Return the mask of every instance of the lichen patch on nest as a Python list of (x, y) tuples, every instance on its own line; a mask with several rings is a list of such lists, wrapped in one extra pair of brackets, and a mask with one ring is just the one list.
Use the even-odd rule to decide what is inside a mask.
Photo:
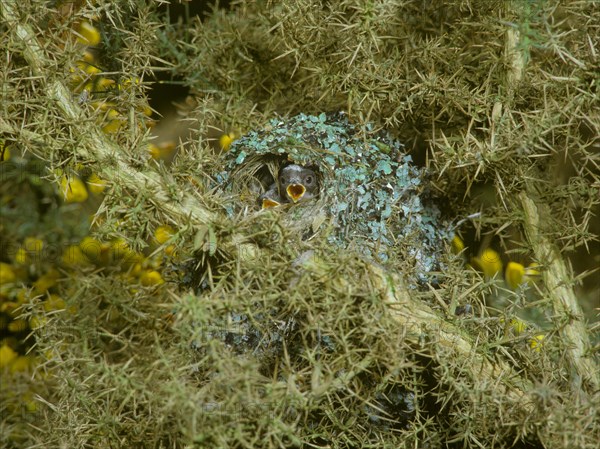
[[(313, 207), (297, 210), (285, 209), (296, 225), (303, 223), (306, 229), (298, 231), (309, 234), (316, 215), (326, 215), (332, 225), (329, 229), (328, 240), (332, 244), (344, 247), (351, 245), (363, 254), (381, 263), (392, 262), (399, 257), (412, 259), (415, 279), (423, 281), (428, 279), (428, 272), (440, 269), (440, 252), (451, 238), (452, 233), (436, 205), (427, 186), (427, 172), (413, 164), (410, 156), (405, 153), (402, 144), (385, 132), (375, 131), (372, 125), (359, 126), (350, 122), (344, 113), (315, 115), (300, 114), (287, 120), (274, 119), (264, 129), (250, 132), (236, 141), (225, 156), (225, 170), (217, 175), (227, 192), (240, 193), (240, 186), (248, 185), (248, 178), (255, 178), (255, 186), (266, 183), (256, 176), (270, 166), (272, 179), (277, 179), (277, 172), (286, 162), (312, 167), (319, 172), (320, 194)], [(238, 197), (238, 210), (242, 202)]]

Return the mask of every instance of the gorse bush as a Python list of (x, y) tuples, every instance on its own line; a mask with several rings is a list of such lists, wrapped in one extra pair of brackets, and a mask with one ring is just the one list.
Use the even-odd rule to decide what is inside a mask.
[[(570, 447), (594, 448), (600, 439), (597, 299), (599, 294), (600, 112), (598, 106), (600, 9), (590, 1), (352, 1), (150, 2), (138, 1), (14, 2), (0, 2), (1, 81), (0, 128), (0, 345), (2, 444), (7, 447)], [(283, 185), (278, 175), (289, 161), (308, 167), (320, 176), (317, 202), (297, 202), (307, 188)], [(262, 210), (260, 200), (274, 187), (274, 199)]]

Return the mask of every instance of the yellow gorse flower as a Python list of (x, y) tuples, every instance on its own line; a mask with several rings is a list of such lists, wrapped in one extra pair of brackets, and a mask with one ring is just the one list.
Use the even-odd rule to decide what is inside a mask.
[(529, 344), (530, 348), (537, 352), (540, 352), (542, 348), (544, 343), (545, 335), (541, 334), (537, 334), (539, 335), (535, 335), (531, 340), (530, 338)]
[(57, 270), (52, 268), (47, 272), (45, 273), (36, 280), (33, 284), (34, 288), (34, 292), (37, 294), (42, 294), (55, 286), (58, 282), (61, 277), (61, 273)]
[(4, 368), (10, 365), (19, 355), (10, 347), (5, 342), (0, 348), (0, 368)]
[(26, 264), (29, 262), (29, 258), (26, 250), (22, 247), (18, 248), (14, 258), (15, 263), (22, 265)]
[(523, 334), (527, 329), (527, 323), (519, 318), (511, 318), (508, 322), (507, 326), (504, 318), (500, 318), (500, 322), (504, 327), (505, 336), (511, 333), (516, 336)]
[(167, 225), (162, 225), (157, 228), (154, 234), (154, 237), (159, 244), (163, 244), (169, 240), (175, 233), (174, 229), (171, 226)]
[(40, 316), (42, 317), (35, 316), (30, 319), (30, 320), (29, 324), (32, 330), (41, 329), (48, 321), (47, 317)]
[(511, 289), (516, 290), (521, 285), (533, 282), (535, 278), (539, 276), (539, 271), (535, 268), (538, 266), (535, 262), (526, 267), (521, 264), (516, 262), (508, 262), (505, 273), (505, 280)]
[(87, 236), (83, 238), (79, 244), (79, 247), (82, 253), (92, 262), (96, 264), (101, 264), (107, 262), (108, 257), (108, 253), (110, 249), (110, 245), (102, 242), (92, 237)]
[(525, 268), (525, 281), (529, 282), (533, 282), (540, 275), (540, 271), (538, 270), (539, 264), (538, 264), (534, 262), (530, 264)]
[(60, 185), (64, 200), (68, 203), (77, 203), (86, 201), (88, 197), (88, 193), (84, 183), (80, 178), (74, 175), (70, 176), (65, 176), (67, 175), (61, 177)]
[(96, 92), (105, 92), (109, 90), (115, 86), (116, 82), (112, 79), (104, 77), (97, 77), (94, 82), (93, 87), (93, 91)]
[(149, 145), (149, 152), (152, 158), (156, 160), (168, 160), (172, 155), (176, 147), (176, 143), (168, 141), (170, 142), (164, 142), (160, 144), (156, 145), (151, 143)]
[(28, 329), (28, 323), (26, 320), (22, 319), (18, 318), (20, 319), (16, 319), (9, 323), (7, 327), (9, 332), (16, 333), (22, 332)]
[[(102, 70), (94, 64), (93, 60), (89, 61), (84, 58), (84, 59), (77, 62), (76, 67), (79, 71), (84, 73), (88, 75), (96, 75), (102, 72)], [(71, 71), (72, 73), (76, 73), (78, 71), (72, 68)], [(88, 77), (85, 78), (88, 79)]]
[(140, 281), (142, 285), (147, 286), (151, 286), (160, 285), (164, 283), (164, 281), (161, 275), (158, 271), (154, 270), (145, 270), (140, 277)]
[(482, 251), (480, 255), (472, 258), (471, 261), (471, 265), (483, 273), (486, 278), (492, 278), (502, 271), (503, 266), (500, 255), (494, 250), (490, 248), (487, 248)]
[(41, 256), (44, 245), (44, 243), (40, 238), (29, 237), (24, 240), (23, 244), (19, 247), (15, 255), (15, 262), (21, 265), (41, 260)]
[(465, 246), (463, 241), (459, 236), (455, 235), (452, 240), (451, 245), (453, 253), (458, 255), (459, 254), (464, 250)]
[[(175, 230), (170, 226), (168, 225), (158, 226), (154, 234), (155, 241), (160, 245), (162, 245), (171, 239), (174, 234), (175, 234)], [(171, 244), (164, 248), (165, 253), (170, 256), (175, 253), (175, 245)]]
[(0, 285), (9, 284), (15, 282), (16, 278), (16, 276), (11, 266), (8, 264), (0, 262)]
[(66, 304), (64, 300), (59, 296), (52, 293), (45, 302), (44, 300), (43, 307), (46, 312), (62, 310), (66, 310)]
[(9, 160), (10, 158), (10, 152), (8, 147), (4, 141), (0, 141), (0, 162)]
[(82, 251), (78, 245), (72, 245), (67, 247), (63, 253), (61, 259), (64, 264), (72, 267), (79, 266), (83, 266), (89, 263), (87, 258)]
[(31, 253), (38, 254), (42, 251), (44, 246), (44, 242), (40, 239), (35, 237), (26, 237), (23, 243), (23, 247), (25, 248), (27, 252)]
[(519, 335), (525, 332), (527, 326), (525, 322), (524, 321), (517, 318), (513, 318), (510, 322), (511, 327), (515, 335)]
[(236, 138), (236, 135), (233, 133), (228, 133), (221, 135), (219, 139), (219, 144), (222, 150), (224, 151), (228, 151), (231, 146), (231, 145)]
[(109, 257), (110, 263), (120, 263), (126, 265), (134, 265), (142, 260), (143, 260), (143, 256), (139, 253), (131, 249), (127, 243), (124, 239), (114, 239), (110, 244)]
[(108, 122), (102, 127), (102, 131), (107, 134), (113, 134), (119, 131), (126, 123), (125, 117), (120, 114), (117, 110), (113, 109), (109, 109), (105, 115), (105, 118)]
[(515, 262), (508, 262), (505, 273), (505, 279), (507, 283), (511, 289), (516, 290), (523, 282), (525, 274), (525, 268), (522, 264)]
[(88, 189), (93, 193), (97, 195), (99, 195), (105, 190), (106, 186), (106, 181), (103, 180), (95, 174), (91, 174), (87, 181), (87, 183)]
[(23, 356), (18, 356), (10, 365), (10, 370), (12, 373), (19, 372), (24, 372), (28, 371), (36, 364), (36, 360), (34, 356), (28, 355)]
[(77, 38), (79, 42), (85, 45), (91, 46), (95, 46), (99, 44), (101, 40), (101, 36), (99, 30), (95, 27), (88, 21), (82, 21), (79, 25), (77, 29), (78, 34)]

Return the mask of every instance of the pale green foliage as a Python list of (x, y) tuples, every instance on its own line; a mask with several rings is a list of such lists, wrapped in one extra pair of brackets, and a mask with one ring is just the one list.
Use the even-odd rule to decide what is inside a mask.
[[(260, 140), (269, 119), (345, 111), (356, 129), (388, 130), (394, 137), (373, 149), (373, 168), (386, 177), (413, 180), (414, 167), (384, 155), (397, 140), (431, 176), (412, 188), (434, 191), (449, 218), (483, 212), (471, 225), (484, 238), (493, 236), (510, 256), (542, 259), (551, 252), (573, 261), (575, 272), (555, 280), (562, 290), (575, 288), (579, 298), (598, 298), (597, 268), (600, 188), (598, 84), (599, 11), (594, 2), (457, 0), (449, 1), (238, 1), (199, 18), (169, 22), (165, 4), (132, 0), (85, 2), (67, 14), (63, 2), (18, 2), (2, 0), (0, 28), (1, 65), (0, 137), (11, 146), (11, 153), (44, 159), (50, 180), (58, 177), (56, 169), (96, 172), (110, 183), (100, 211), (99, 235), (125, 238), (135, 249), (144, 247), (152, 230), (166, 222), (177, 228), (179, 256), (164, 273), (169, 282), (159, 287), (132, 286), (106, 269), (83, 271), (60, 284), (62, 296), (75, 313), (49, 316), (48, 324), (35, 332), (35, 350), (44, 358), (31, 382), (39, 384), (38, 411), (24, 419), (11, 394), (22, 389), (23, 379), (2, 380), (2, 444), (8, 447), (280, 447), (596, 447), (600, 436), (595, 369), (583, 370), (573, 359), (596, 363), (598, 347), (588, 345), (583, 319), (540, 283), (533, 303), (523, 293), (503, 292), (499, 280), (484, 279), (448, 255), (438, 288), (421, 291), (405, 283), (402, 269), (385, 271), (355, 248), (332, 245), (325, 232), (304, 240), (276, 210), (262, 213), (235, 208), (248, 200), (219, 183), (224, 164), (248, 166)], [(95, 17), (104, 37), (98, 53), (106, 72), (130, 84), (107, 95), (127, 117), (128, 125), (109, 138), (99, 131), (97, 112), (65, 82), (81, 57), (81, 48), (68, 37), (77, 20)], [(191, 129), (170, 167), (150, 160), (146, 146), (149, 133), (139, 111), (157, 73), (189, 86), (196, 102), (184, 112)], [(514, 312), (529, 308), (549, 313), (544, 342), (539, 351), (529, 348), (536, 327), (516, 336), (506, 324)], [(242, 129), (246, 135), (228, 156), (214, 154), (205, 137), (214, 125)], [(523, 196), (541, 207), (534, 234), (523, 208)], [(544, 267), (569, 265), (557, 258), (537, 261), (544, 276)], [(456, 317), (455, 306), (469, 303), (476, 314)], [(509, 300), (502, 311), (485, 302), (497, 295)], [(360, 179), (356, 167), (339, 165), (351, 178)], [(396, 260), (409, 260), (411, 245), (406, 244)], [(25, 313), (39, 313), (39, 302), (32, 302)], [(572, 333), (574, 322), (585, 331)]]

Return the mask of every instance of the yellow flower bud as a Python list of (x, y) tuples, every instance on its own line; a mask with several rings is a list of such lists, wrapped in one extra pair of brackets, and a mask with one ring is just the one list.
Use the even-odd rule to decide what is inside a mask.
[(146, 270), (140, 277), (141, 284), (145, 286), (149, 286), (160, 285), (164, 283), (164, 281), (161, 275), (158, 271), (152, 270)]
[(10, 364), (10, 369), (12, 373), (19, 372), (25, 372), (30, 370), (35, 363), (35, 357), (28, 355), (23, 356), (19, 356)]
[(8, 147), (5, 143), (4, 141), (0, 141), (0, 162), (9, 160), (10, 158), (10, 152)]
[(509, 322), (507, 327), (504, 318), (500, 318), (500, 322), (504, 327), (504, 331), (506, 335), (510, 331), (512, 331), (512, 334), (517, 336), (521, 334), (526, 330), (527, 326), (526, 322), (518, 318), (511, 318)]
[(453, 253), (455, 254), (459, 254), (464, 250), (465, 246), (463, 241), (459, 236), (455, 235), (452, 240), (451, 244)]
[(122, 79), (124, 80), (117, 87), (121, 90), (126, 90), (133, 85), (139, 85), (141, 80), (137, 77), (129, 77), (129, 78)]
[(99, 77), (95, 80), (94, 85), (94, 92), (105, 92), (111, 89), (117, 83), (112, 79), (103, 77)]
[(176, 147), (176, 143), (168, 141), (170, 142), (164, 142), (158, 145), (149, 144), (149, 151), (152, 158), (156, 160), (166, 160), (170, 158), (174, 151)]
[(523, 333), (526, 329), (526, 323), (523, 321), (517, 318), (513, 318), (512, 320), (511, 318), (510, 324), (515, 334), (515, 335), (519, 335)]
[(110, 244), (109, 259), (111, 263), (120, 262), (128, 265), (132, 265), (141, 261), (144, 257), (139, 253), (132, 250), (124, 239), (114, 239)]
[(68, 266), (74, 267), (77, 266), (83, 266), (89, 263), (87, 258), (82, 251), (78, 245), (72, 245), (67, 247), (63, 253), (61, 258), (63, 263)]
[(42, 328), (48, 321), (49, 320), (45, 317), (32, 317), (29, 322), (29, 326), (34, 330)]
[(99, 100), (101, 101), (95, 101), (90, 103), (90, 104), (94, 109), (107, 112), (110, 109), (115, 107), (115, 103), (104, 100)]
[(37, 411), (38, 407), (37, 408), (37, 403), (32, 397), (31, 393), (27, 394), (25, 394), (22, 399), (22, 403), (25, 407), (25, 410), (29, 413), (34, 413)]
[(150, 155), (153, 159), (158, 160), (160, 157), (160, 151), (159, 147), (151, 143), (148, 146), (148, 150), (150, 154)]
[(150, 117), (151, 117), (153, 112), (151, 107), (148, 105), (144, 105), (142, 108), (142, 112), (145, 116)]
[(28, 324), (26, 320), (22, 319), (18, 319), (14, 320), (8, 324), (8, 331), (13, 333), (17, 333), (25, 331), (28, 327)]
[(15, 298), (17, 303), (17, 304), (21, 305), (29, 301), (30, 297), (30, 293), (29, 288), (25, 287), (18, 290)]
[(163, 244), (167, 241), (173, 236), (175, 232), (174, 230), (171, 226), (167, 225), (162, 225), (164, 226), (159, 226), (156, 230), (154, 234), (154, 236), (156, 240), (159, 244)]
[(539, 334), (530, 339), (529, 344), (530, 348), (537, 352), (541, 352), (540, 351), (543, 346), (543, 344), (545, 337), (543, 334)]
[(32, 237), (26, 237), (23, 243), (23, 247), (29, 252), (32, 253), (40, 254), (44, 246), (44, 242), (41, 239)]
[(11, 283), (15, 282), (16, 278), (16, 276), (11, 266), (8, 264), (0, 262), (0, 285), (8, 284)]
[(91, 64), (95, 61), (95, 57), (92, 51), (88, 50), (85, 50), (82, 54), (82, 60), (90, 64)]
[(494, 250), (490, 248), (487, 248), (481, 252), (480, 256), (471, 258), (471, 263), (475, 268), (484, 273), (485, 278), (492, 278), (498, 273), (502, 271), (502, 262), (499, 254)]
[(109, 121), (102, 127), (102, 131), (107, 134), (113, 134), (119, 131), (125, 124), (126, 120), (119, 112), (114, 109), (109, 109), (106, 114), (105, 118)]
[(99, 44), (101, 40), (101, 36), (99, 30), (87, 21), (84, 21), (79, 24), (78, 30), (78, 36), (77, 38), (79, 42), (85, 45), (91, 46), (95, 46)]
[(507, 283), (511, 289), (516, 290), (524, 281), (525, 272), (525, 268), (522, 264), (515, 262), (508, 262), (505, 273), (505, 279)]
[[(102, 70), (95, 65), (83, 60), (76, 62), (76, 66), (80, 73), (83, 72), (89, 75), (96, 75), (102, 71)], [(75, 73), (75, 70), (71, 71)], [(86, 77), (87, 80), (90, 77)]]
[(525, 273), (524, 280), (529, 283), (534, 282), (536, 278), (540, 277), (540, 271), (537, 269), (540, 265), (534, 262), (530, 264), (525, 268)]
[(61, 310), (66, 310), (66, 304), (64, 300), (58, 295), (53, 294), (48, 297), (48, 299), (43, 303), (43, 307), (46, 312), (49, 312)]
[(42, 294), (44, 293), (56, 285), (61, 276), (60, 272), (53, 268), (38, 278), (33, 284), (34, 288), (34, 292), (37, 294)]
[(18, 356), (16, 352), (9, 346), (5, 342), (0, 348), (0, 368), (5, 368), (15, 360)]
[(17, 302), (9, 301), (3, 301), (1, 302), (0, 303), (0, 312), (3, 312), (8, 314), (12, 317), (16, 316), (15, 310), (20, 306)]
[(220, 146), (223, 151), (228, 151), (231, 145), (235, 139), (235, 134), (231, 133), (227, 133), (220, 136), (219, 141)]
[(44, 242), (40, 239), (31, 237), (27, 237), (24, 241), (20, 248), (18, 248), (14, 259), (16, 263), (22, 265), (36, 261), (39, 261), (44, 244)]
[(110, 249), (110, 245), (103, 243), (98, 240), (88, 236), (82, 239), (79, 245), (79, 247), (84, 255), (92, 262), (96, 264), (107, 263), (108, 261), (108, 253)]
[(27, 264), (30, 260), (26, 250), (22, 247), (19, 247), (17, 251), (14, 259), (15, 263), (22, 265)]
[(78, 202), (82, 202), (86, 201), (88, 197), (88, 193), (84, 183), (83, 183), (79, 177), (73, 175), (69, 177), (63, 176), (60, 183), (62, 193), (64, 198), (67, 203)]
[(105, 181), (100, 178), (95, 174), (91, 174), (87, 181), (87, 183), (88, 189), (93, 193), (97, 195), (99, 195), (105, 190), (106, 186), (106, 181)]

